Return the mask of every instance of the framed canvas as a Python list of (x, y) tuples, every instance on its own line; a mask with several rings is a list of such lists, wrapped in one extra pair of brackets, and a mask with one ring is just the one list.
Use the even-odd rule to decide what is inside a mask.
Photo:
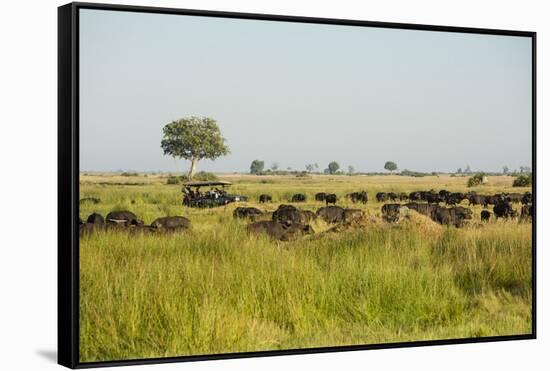
[(59, 130), (58, 235), (58, 358), (61, 365), (75, 368), (513, 340), (536, 338), (536, 36), (534, 32), (114, 5), (73, 3), (59, 7), (58, 126)]

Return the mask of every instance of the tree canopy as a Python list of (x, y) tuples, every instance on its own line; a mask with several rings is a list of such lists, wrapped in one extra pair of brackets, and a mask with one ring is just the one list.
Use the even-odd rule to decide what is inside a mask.
[(384, 170), (385, 169), (391, 172), (395, 171), (398, 168), (396, 163), (391, 161), (387, 161), (384, 166)]
[(206, 117), (193, 117), (182, 118), (165, 125), (163, 129), (163, 138), (161, 142), (161, 147), (166, 155), (191, 161), (191, 165), (189, 175), (192, 178), (195, 173), (197, 164), (199, 160), (206, 159), (212, 160), (230, 153), (217, 123), (214, 119)]
[(258, 160), (253, 160), (250, 166), (250, 173), (253, 174), (259, 174), (263, 172), (264, 168), (264, 161)]
[(328, 171), (330, 174), (334, 174), (339, 170), (340, 166), (337, 161), (333, 161), (328, 164)]

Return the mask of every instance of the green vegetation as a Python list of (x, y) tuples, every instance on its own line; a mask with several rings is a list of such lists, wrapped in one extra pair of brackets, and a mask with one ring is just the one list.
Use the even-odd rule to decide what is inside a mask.
[[(192, 181), (213, 181), (220, 180), (216, 174), (209, 172), (200, 171), (193, 176)], [(173, 176), (171, 174), (167, 179), (166, 184), (173, 185), (180, 185), (186, 182), (191, 180), (188, 175)]]
[[(353, 204), (341, 197), (348, 192), (367, 189), (371, 200), (378, 191), (407, 192), (429, 188), (465, 191), (464, 182), (460, 177), (350, 176), (340, 177), (311, 175), (307, 179), (290, 176), (225, 176), (221, 179), (234, 182), (230, 192), (248, 195), (252, 201), (248, 205), (271, 211), (295, 193), (305, 193), (309, 200), (299, 206), (313, 211), (323, 205), (313, 198), (315, 192), (330, 191), (339, 195), (343, 206), (362, 208), (369, 217), (363, 225), (336, 233), (322, 233), (329, 227), (321, 222), (314, 222), (315, 235), (285, 243), (247, 234), (245, 228), (247, 221), (232, 219), (232, 211), (239, 203), (210, 210), (182, 208), (180, 186), (166, 184), (166, 177), (154, 176), (142, 178), (144, 185), (124, 185), (125, 178), (118, 175), (81, 176), (81, 197), (98, 197), (102, 202), (81, 204), (82, 218), (93, 212), (106, 213), (114, 209), (129, 209), (149, 224), (159, 216), (182, 215), (192, 219), (191, 231), (174, 234), (130, 236), (123, 232), (104, 232), (82, 237), (80, 245), (80, 347), (81, 361), (90, 361), (282, 349), (531, 333), (531, 224), (500, 220), (482, 224), (479, 219), (480, 206), (474, 207), (474, 218), (468, 227), (461, 229), (442, 227), (419, 215), (408, 223), (389, 225), (379, 219), (381, 203)], [(483, 192), (494, 193), (512, 190), (512, 177), (499, 175), (482, 187)], [(274, 203), (259, 205), (256, 201), (262, 192), (272, 195)]]
[(250, 173), (253, 174), (260, 174), (263, 172), (264, 168), (264, 161), (258, 160), (253, 160), (250, 166)]
[(391, 161), (387, 161), (384, 166), (384, 169), (389, 171), (392, 172), (398, 169), (397, 165), (396, 163)]
[(163, 138), (161, 142), (161, 147), (166, 155), (176, 158), (182, 158), (191, 161), (189, 175), (190, 180), (194, 177), (198, 161), (205, 159), (213, 160), (219, 157), (230, 153), (229, 148), (225, 143), (225, 140), (221, 134), (219, 127), (214, 119), (203, 117), (194, 117), (183, 118), (165, 125), (163, 129)]
[(519, 175), (514, 179), (513, 184), (514, 187), (528, 187), (532, 185), (532, 173), (527, 174), (529, 175), (524, 175), (526, 174)]
[(335, 174), (340, 168), (339, 162), (333, 161), (329, 163), (327, 169), (329, 174)]
[(468, 179), (467, 184), (468, 187), (473, 187), (480, 186), (483, 182), (483, 178), (487, 176), (483, 173), (478, 173)]

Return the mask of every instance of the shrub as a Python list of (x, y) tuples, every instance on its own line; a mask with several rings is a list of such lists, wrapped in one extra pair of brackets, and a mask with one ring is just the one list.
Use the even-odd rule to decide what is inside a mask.
[(215, 173), (201, 171), (194, 175), (193, 180), (200, 181), (216, 181), (220, 179), (214, 174)]
[(412, 171), (407, 169), (403, 169), (400, 174), (403, 176), (419, 177), (423, 177), (427, 175), (428, 174), (420, 172)]
[(170, 185), (176, 185), (181, 183), (179, 177), (175, 176), (169, 176), (167, 179), (167, 184)]
[(513, 182), (513, 187), (527, 187), (532, 185), (532, 174), (528, 174), (530, 175), (520, 175), (515, 178)]
[(478, 173), (468, 179), (467, 184), (468, 187), (473, 187), (481, 185), (483, 183), (483, 179), (486, 175), (483, 173)]
[(136, 172), (123, 172), (122, 171), (121, 176), (130, 177), (138, 176), (140, 175)]

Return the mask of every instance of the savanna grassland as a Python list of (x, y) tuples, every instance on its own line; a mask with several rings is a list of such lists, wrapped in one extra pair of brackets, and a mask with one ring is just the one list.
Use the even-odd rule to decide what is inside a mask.
[[(445, 176), (416, 178), (400, 176), (315, 176), (307, 178), (272, 176), (225, 175), (221, 178), (234, 182), (230, 192), (249, 196), (251, 201), (243, 204), (273, 211), (295, 193), (305, 193), (309, 200), (298, 207), (314, 211), (324, 204), (313, 201), (315, 192), (334, 192), (340, 197), (339, 205), (364, 209), (367, 219), (361, 226), (334, 233), (320, 220), (313, 223), (316, 234), (288, 242), (280, 242), (245, 232), (247, 221), (233, 219), (232, 210), (243, 203), (205, 210), (184, 208), (181, 204), (181, 185), (166, 185), (166, 177), (147, 175), (125, 177), (112, 174), (80, 175), (80, 197), (99, 197), (99, 204), (82, 203), (80, 213), (84, 220), (92, 211), (104, 214), (116, 209), (132, 211), (147, 224), (162, 216), (183, 215), (192, 221), (192, 229), (179, 233), (145, 235), (111, 231), (86, 234), (80, 240), (80, 358), (81, 362), (269, 350), (520, 334), (531, 334), (531, 224), (526, 222), (495, 220), (485, 224), (480, 221), (481, 206), (473, 207), (474, 218), (465, 228), (445, 227), (419, 215), (393, 226), (379, 219), (382, 204), (375, 201), (375, 193), (381, 191), (407, 192), (432, 189), (466, 192), (466, 178)], [(480, 193), (523, 192), (529, 188), (512, 188), (512, 176), (489, 177), (489, 184), (471, 189)], [(346, 193), (368, 189), (369, 201), (367, 205), (349, 203), (343, 197)], [(272, 195), (273, 203), (259, 205), (256, 200), (262, 192)]]

